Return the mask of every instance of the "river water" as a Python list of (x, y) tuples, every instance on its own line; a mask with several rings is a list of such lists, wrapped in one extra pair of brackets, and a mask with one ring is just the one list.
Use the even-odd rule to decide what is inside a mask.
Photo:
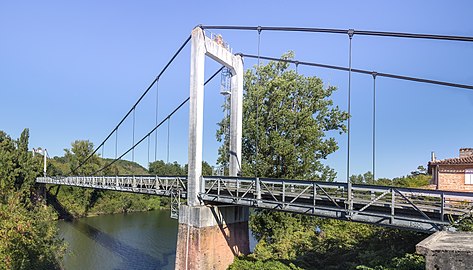
[(177, 234), (177, 220), (171, 219), (169, 209), (156, 211), (122, 214), (108, 215), (78, 219), (70, 222), (58, 221), (59, 237), (64, 238), (68, 245), (68, 252), (64, 258), (63, 265), (66, 270), (109, 269), (119, 270), (132, 269), (174, 269)]
[[(174, 269), (176, 251), (177, 231), (178, 225), (177, 220), (171, 219), (169, 210), (159, 210), (155, 211), (108, 215), (78, 219), (69, 222), (63, 221), (58, 221), (59, 237), (64, 239), (68, 245), (68, 252), (64, 258), (63, 265), (66, 270), (73, 270), (78, 269), (83, 270), (94, 269), (113, 270), (144, 269)], [(254, 248), (255, 242), (250, 235), (250, 248)]]

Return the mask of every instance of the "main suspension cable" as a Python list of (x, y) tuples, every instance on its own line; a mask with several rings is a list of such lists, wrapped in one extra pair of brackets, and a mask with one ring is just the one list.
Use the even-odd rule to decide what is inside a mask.
[(120, 126), (136, 107), (146, 95), (167, 69), (180, 53), (189, 42), (191, 40), (191, 36), (189, 36), (183, 43), (167, 63), (157, 76), (143, 93), (140, 97), (126, 114), (116, 126), (108, 135), (103, 141), (88, 157), (75, 168), (71, 171), (74, 173), (86, 163), (105, 143)]
[[(123, 157), (127, 154), (134, 148), (142, 142), (148, 137), (164, 123), (190, 100), (190, 97), (189, 97), (182, 102), (157, 125), (150, 131), (145, 135), (136, 143), (121, 155), (100, 169), (92, 173), (91, 175), (94, 175), (105, 170)], [(204, 85), (208, 84), (215, 76), (219, 74), (224, 67), (223, 65), (222, 67), (217, 70), (207, 81), (205, 81)]]
[(473, 37), (469, 36), (458, 36), (446, 35), (426, 34), (413, 33), (399, 32), (375, 31), (363, 30), (345, 29), (323, 28), (299, 27), (268, 27), (256, 26), (258, 27), (250, 26), (222, 26), (208, 25), (199, 26), (203, 29), (233, 30), (258, 31), (262, 30), (267, 31), (301, 32), (321, 33), (344, 34), (349, 34), (350, 31), (353, 30), (353, 35), (370, 36), (379, 36), (388, 37), (407, 38), (422, 39), (439, 40), (456, 41), (473, 42)]
[[(465, 89), (473, 90), (473, 85), (468, 85), (449, 82), (421, 78), (398, 75), (387, 73), (377, 72), (377, 77), (383, 77), (397, 79), (402, 80), (413, 81), (423, 83), (439, 85)], [(242, 53), (237, 54), (242, 56), (242, 57), (267, 60), (274, 61), (292, 63), (297, 63), (300, 65), (311, 66), (329, 69), (344, 71), (349, 71), (349, 68), (340, 66), (331, 65), (323, 64), (312, 62), (307, 62), (295, 60), (286, 59), (271, 57), (246, 54)], [(373, 71), (371, 71), (360, 69), (356, 69), (352, 68), (351, 72), (364, 74), (368, 75), (372, 75)]]
[(175, 113), (180, 109), (181, 109), (183, 105), (189, 101), (190, 97), (187, 98), (187, 99), (182, 102), (165, 118), (156, 126), (136, 143), (121, 155), (105, 166), (98, 170), (92, 173), (91, 175), (97, 174), (97, 173), (101, 172), (112, 165), (119, 160), (137, 146), (142, 142), (158, 128), (164, 123)]

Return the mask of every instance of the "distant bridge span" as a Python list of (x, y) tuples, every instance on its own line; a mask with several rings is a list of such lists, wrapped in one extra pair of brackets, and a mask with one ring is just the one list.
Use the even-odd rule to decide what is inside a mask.
[[(338, 182), (324, 182), (293, 180), (204, 176), (198, 198), (207, 204), (229, 204), (296, 213), (372, 224), (426, 232), (433, 232), (444, 229), (456, 220), (464, 215), (469, 214), (473, 205), (473, 193), (406, 188), (366, 185), (352, 185), (352, 210), (348, 198), (348, 184)], [(171, 197), (183, 199), (187, 198), (187, 176), (158, 176), (146, 175), (144, 176), (82, 176), (60, 177), (40, 177), (35, 180), (39, 183), (64, 185)]]

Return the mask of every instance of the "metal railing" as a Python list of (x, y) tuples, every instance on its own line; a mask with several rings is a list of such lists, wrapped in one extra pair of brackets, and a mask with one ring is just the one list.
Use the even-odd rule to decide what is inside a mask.
[(118, 191), (165, 196), (171, 196), (172, 193), (179, 191), (180, 196), (184, 198), (186, 197), (187, 181), (185, 177), (175, 176), (69, 176), (67, 177), (38, 177), (36, 180), (37, 183), (53, 184), (73, 186), (111, 190)]
[(228, 43), (224, 41), (222, 35), (213, 33), (213, 32), (206, 30), (204, 30), (204, 35), (214, 41), (219, 45), (227, 50), (231, 53), (232, 53), (232, 49)]
[(326, 217), (422, 231), (436, 231), (441, 230), (459, 217), (470, 213), (473, 206), (473, 193), (430, 190), (366, 185), (352, 185), (351, 198), (348, 198), (348, 187), (347, 183), (331, 182), (321, 182), (290, 180), (219, 177), (204, 177), (203, 189), (200, 195), (203, 200), (208, 202), (244, 205), (260, 208), (278, 210)]
[[(243, 178), (216, 176), (202, 178), (200, 198), (203, 202), (213, 204), (231, 204), (298, 213), (331, 218), (430, 232), (441, 230), (463, 216), (471, 213), (473, 206), (473, 193), (444, 191), (369, 185), (352, 185), (351, 198), (348, 197), (348, 184), (338, 182), (323, 182), (277, 179)], [(187, 177), (175, 176), (72, 176), (70, 177), (38, 177), (35, 182), (42, 183), (64, 185), (148, 194), (171, 197), (173, 201), (173, 215), (178, 216), (179, 199), (187, 198)]]

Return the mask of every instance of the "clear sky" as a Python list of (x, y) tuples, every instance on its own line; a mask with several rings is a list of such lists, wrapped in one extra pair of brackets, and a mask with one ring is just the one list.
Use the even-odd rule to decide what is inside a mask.
[[(0, 128), (16, 139), (25, 127), (31, 131), (30, 146), (47, 148), (51, 156), (61, 155), (75, 139), (89, 139), (97, 146), (129, 109), (196, 25), (292, 26), (387, 31), (473, 36), (473, 1), (192, 1), (0, 1)], [(377, 177), (392, 177), (404, 175), (429, 161), (431, 150), (440, 158), (456, 157), (460, 147), (473, 147), (473, 91), (378, 78), (377, 151)], [(473, 85), (473, 43), (355, 36), (353, 40), (353, 67), (381, 72)], [(348, 66), (348, 39), (347, 35), (263, 32), (261, 38), (261, 55), (277, 57), (289, 50), (295, 51), (297, 60)], [(351, 174), (371, 171), (372, 80), (370, 76), (354, 74), (352, 78), (352, 135)], [(159, 115), (163, 116), (189, 95), (189, 47), (187, 47), (159, 82)], [(205, 88), (204, 159), (215, 165), (218, 144), (215, 139), (216, 122), (224, 115), (220, 109), (223, 98), (219, 93), (219, 76)], [(187, 132), (188, 110), (187, 106), (171, 120), (170, 161), (187, 162)], [(338, 86), (338, 90), (333, 96), (335, 103), (343, 109), (347, 108), (347, 73), (299, 66), (299, 72), (309, 76), (318, 75), (327, 84)], [(156, 88), (136, 110), (136, 141), (154, 125)], [(236, 52), (257, 54), (257, 32), (219, 31)], [(346, 177), (346, 136), (337, 136), (341, 148), (325, 162), (335, 168), (341, 181)], [(131, 119), (119, 132), (119, 151), (126, 150), (132, 143)], [(167, 126), (159, 132), (158, 159), (166, 160)], [(146, 143), (135, 152), (137, 161), (146, 166), (148, 157)], [(105, 146), (105, 157), (114, 157), (114, 139)], [(205, 73), (210, 76), (219, 66), (208, 59)], [(244, 68), (251, 68), (256, 62), (246, 58)], [(155, 158), (151, 141), (151, 161)]]

